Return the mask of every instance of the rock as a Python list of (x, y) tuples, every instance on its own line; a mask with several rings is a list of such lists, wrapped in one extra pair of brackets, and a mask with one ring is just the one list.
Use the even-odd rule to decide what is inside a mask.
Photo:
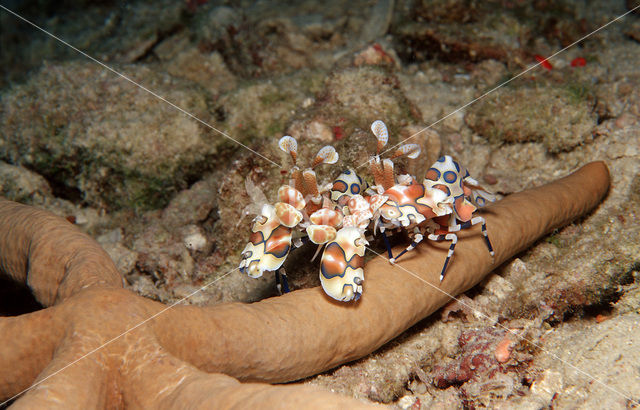
[(309, 123), (306, 129), (306, 132), (301, 134), (301, 137), (309, 139), (315, 139), (325, 144), (329, 144), (333, 141), (334, 137), (334, 133), (330, 127), (322, 122), (316, 120)]
[(264, 138), (271, 138), (284, 135), (286, 123), (312, 94), (312, 90), (316, 81), (317, 73), (302, 72), (292, 77), (271, 79), (271, 81), (246, 83), (221, 97), (218, 106), (218, 111), (222, 113), (225, 121), (225, 127), (230, 134)]
[(531, 386), (531, 392), (542, 400), (546, 405), (550, 405), (554, 395), (557, 393), (562, 392), (563, 388), (563, 377), (559, 372), (548, 369), (538, 376)]
[[(115, 209), (123, 208), (148, 209), (164, 205), (175, 190), (186, 185), (187, 181), (207, 168), (220, 147), (226, 140), (203, 129), (199, 124), (171, 106), (119, 77), (90, 62), (74, 62), (46, 66), (25, 84), (15, 86), (2, 97), (0, 113), (0, 132), (7, 136), (0, 144), (0, 158), (27, 166), (45, 176), (51, 183), (76, 192), (85, 201), (91, 204)], [(139, 65), (118, 68), (129, 76), (188, 112), (206, 121), (210, 121), (205, 96), (186, 83)]]
[(102, 246), (112, 259), (117, 267), (118, 271), (125, 275), (131, 274), (135, 268), (138, 257), (138, 253), (130, 250), (119, 242), (115, 243), (107, 243), (101, 244)]
[(193, 225), (188, 225), (187, 233), (183, 240), (185, 247), (191, 251), (204, 251), (208, 243), (207, 238), (202, 234), (197, 226)]
[(631, 400), (637, 400), (637, 359), (640, 355), (640, 340), (637, 323), (637, 313), (631, 312), (610, 319), (604, 322), (587, 325), (568, 322), (546, 335), (542, 347), (546, 354), (542, 354), (532, 363), (536, 368), (545, 369), (542, 378), (535, 381), (531, 388), (537, 394), (545, 398), (550, 398), (557, 392), (552, 404), (561, 408), (567, 406), (576, 406), (587, 408), (626, 409)]
[(565, 46), (576, 40), (586, 33), (586, 27), (574, 23), (579, 19), (572, 4), (566, 1), (523, 3), (514, 4), (507, 8), (499, 8), (489, 2), (471, 2), (464, 0), (423, 0), (412, 2), (410, 9), (399, 14), (405, 17), (396, 16), (397, 23), (393, 27), (393, 34), (397, 36), (399, 54), (403, 61), (421, 61), (434, 58), (449, 62), (477, 62), (488, 59), (497, 60), (510, 64), (519, 64), (526, 60), (529, 52), (523, 47), (536, 39), (545, 44), (559, 44)]
[(218, 95), (229, 91), (236, 87), (237, 82), (236, 78), (229, 70), (220, 53), (216, 52), (207, 52), (199, 50), (191, 44), (189, 39), (184, 35), (170, 37), (156, 47), (155, 50), (160, 56), (168, 73), (178, 78), (183, 78), (195, 82), (214, 95)]
[[(51, 188), (45, 179), (41, 176), (20, 166), (16, 166), (0, 161), (0, 195), (14, 201), (30, 203), (41, 201), (45, 197), (51, 195)], [(0, 141), (0, 146), (3, 144)]]
[(535, 88), (521, 87), (516, 89), (502, 88), (484, 98), (469, 108), (469, 112), (465, 118), (467, 123), (473, 130), (494, 143), (506, 142), (506, 143), (535, 141), (542, 142), (548, 151), (553, 153), (567, 150), (591, 140), (594, 129), (597, 124), (597, 119), (593, 112), (593, 104), (588, 97), (587, 92), (579, 86), (553, 87), (540, 86)]

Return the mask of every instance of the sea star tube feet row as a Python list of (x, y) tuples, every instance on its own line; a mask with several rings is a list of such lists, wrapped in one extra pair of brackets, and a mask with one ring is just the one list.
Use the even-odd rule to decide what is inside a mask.
[[(455, 257), (443, 282), (439, 284), (439, 269), (446, 255), (446, 245), (421, 245), (395, 267), (379, 256), (366, 265), (365, 295), (356, 303), (346, 304), (330, 300), (320, 288), (307, 289), (252, 304), (231, 303), (210, 307), (175, 306), (98, 350), (92, 351), (167, 307), (119, 288), (120, 278), (112, 275), (111, 261), (95, 249), (95, 242), (61, 219), (22, 205), (0, 200), (0, 268), (5, 275), (27, 282), (35, 294), (53, 295), (43, 299), (45, 305), (56, 304), (44, 310), (12, 318), (0, 318), (0, 398), (9, 398), (38, 380), (45, 380), (16, 401), (16, 406), (38, 406), (102, 408), (106, 406), (153, 407), (183, 404), (223, 407), (246, 406), (254, 393), (265, 400), (262, 405), (295, 406), (294, 399), (319, 407), (364, 405), (360, 402), (303, 386), (271, 386), (260, 383), (238, 383), (235, 379), (256, 382), (285, 382), (315, 374), (368, 354), (449, 301), (450, 297), (473, 287), (495, 267), (532, 244), (539, 237), (592, 210), (602, 199), (609, 188), (609, 174), (605, 163), (595, 162), (556, 182), (509, 196), (487, 208), (484, 213), (495, 250), (495, 261), (487, 254), (481, 233), (475, 229), (461, 235)], [(50, 224), (58, 224), (59, 234), (48, 237), (41, 249), (56, 252), (54, 261), (77, 261), (79, 267), (75, 276), (82, 285), (60, 297), (61, 280), (56, 265), (44, 265), (46, 253), (33, 260), (28, 248), (34, 237), (44, 237)], [(50, 268), (52, 277), (33, 288), (26, 267), (45, 276)], [(72, 247), (64, 247), (61, 239), (66, 230), (78, 236)], [(56, 374), (57, 370), (91, 352), (91, 358), (83, 359)], [(23, 239), (12, 241), (9, 235)]]

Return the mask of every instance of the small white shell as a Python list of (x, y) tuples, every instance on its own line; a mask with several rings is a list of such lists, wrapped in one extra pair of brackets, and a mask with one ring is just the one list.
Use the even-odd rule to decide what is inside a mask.
[(202, 251), (206, 247), (207, 243), (207, 239), (200, 232), (196, 232), (186, 236), (183, 241), (186, 248), (190, 250), (197, 251)]

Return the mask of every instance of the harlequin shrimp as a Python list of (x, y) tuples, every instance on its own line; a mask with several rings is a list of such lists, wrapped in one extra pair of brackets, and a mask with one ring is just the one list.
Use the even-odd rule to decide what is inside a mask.
[[(397, 259), (417, 246), (427, 233), (427, 238), (434, 241), (450, 240), (451, 244), (440, 275), (441, 282), (453, 255), (457, 240), (456, 232), (470, 227), (478, 223), (482, 224), (482, 233), (490, 254), (495, 255), (487, 233), (485, 219), (480, 216), (473, 217), (475, 209), (495, 200), (495, 196), (482, 188), (479, 183), (470, 176), (469, 172), (449, 156), (444, 156), (438, 159), (427, 172), (422, 184), (418, 183), (412, 176), (402, 176), (395, 182), (392, 162), (388, 160), (380, 161), (378, 155), (370, 159), (370, 167), (378, 188), (388, 200), (379, 208), (380, 230), (384, 236), (385, 229), (407, 229), (412, 240), (411, 244), (394, 258), (386, 240), (390, 262), (395, 263)], [(371, 128), (378, 141), (378, 152), (388, 139), (386, 127), (381, 121), (375, 121)], [(412, 148), (404, 148), (405, 153)]]
[[(443, 191), (426, 190), (424, 185), (418, 184), (414, 177), (407, 175), (395, 176), (393, 159), (403, 155), (415, 160), (420, 154), (420, 148), (415, 144), (402, 145), (390, 159), (380, 160), (379, 151), (386, 145), (388, 138), (388, 132), (385, 124), (378, 120), (372, 124), (371, 129), (378, 141), (376, 155), (371, 157), (369, 161), (370, 170), (375, 182), (375, 189), (387, 200), (380, 206), (378, 214), (382, 218), (382, 222), (379, 226), (381, 232), (388, 228), (397, 228), (420, 224), (425, 220), (449, 213), (446, 208), (439, 207), (439, 203), (445, 200), (446, 195)], [(377, 217), (376, 225), (381, 221)], [(374, 226), (374, 232), (378, 226)]]
[[(291, 248), (292, 238), (295, 228), (299, 226), (308, 211), (318, 208), (322, 198), (318, 189), (313, 168), (324, 163), (334, 164), (339, 157), (332, 146), (324, 146), (318, 153), (310, 169), (301, 172), (295, 165), (297, 154), (297, 141), (288, 135), (279, 140), (279, 147), (290, 154), (295, 164), (291, 173), (296, 186), (282, 185), (278, 191), (278, 202), (274, 205), (268, 204), (263, 194), (257, 194), (251, 183), (247, 179), (247, 190), (254, 201), (263, 202), (251, 205), (253, 209), (260, 208), (258, 216), (254, 219), (249, 240), (242, 253), (242, 258), (239, 265), (239, 270), (254, 278), (262, 276), (265, 271), (278, 271), (284, 262)], [(276, 273), (276, 279), (280, 288), (287, 292), (288, 286), (284, 272)]]
[(293, 165), (290, 171), (292, 185), (283, 185), (278, 192), (278, 202), (274, 205), (267, 204), (264, 195), (252, 193), (256, 189), (247, 180), (247, 190), (254, 201), (263, 203), (259, 206), (252, 206), (254, 213), (258, 214), (252, 225), (250, 239), (243, 251), (239, 269), (251, 277), (259, 277), (266, 271), (275, 271), (278, 288), (286, 293), (289, 289), (282, 266), (293, 244), (300, 247), (304, 239), (318, 245), (316, 256), (325, 245), (320, 264), (320, 280), (325, 292), (334, 299), (345, 301), (359, 298), (362, 292), (363, 272), (363, 258), (367, 242), (364, 236), (365, 230), (372, 216), (369, 203), (361, 195), (367, 188), (365, 181), (352, 170), (345, 170), (333, 183), (322, 186), (318, 185), (314, 167), (324, 163), (332, 165), (339, 157), (332, 146), (325, 146), (318, 153), (309, 168), (301, 171), (297, 166), (297, 141), (288, 135), (279, 140), (279, 147), (291, 157)]
[(354, 195), (360, 195), (364, 193), (368, 186), (365, 180), (356, 174), (356, 172), (352, 169), (347, 169), (340, 174), (334, 181), (331, 188), (331, 193), (330, 193), (332, 201), (340, 205), (345, 205), (347, 200)]
[(385, 202), (386, 198), (370, 190), (364, 180), (351, 168), (342, 172), (333, 183), (330, 194), (332, 200), (336, 203), (343, 214), (342, 228), (338, 231), (335, 240), (327, 244), (321, 260), (320, 277), (323, 288), (328, 295), (337, 300), (346, 301), (359, 299), (362, 293), (362, 284), (364, 280), (364, 261), (363, 257), (368, 243), (365, 233), (380, 206)]
[[(472, 216), (477, 208), (495, 200), (495, 196), (484, 189), (469, 175), (470, 174), (448, 155), (439, 158), (427, 172), (423, 185), (425, 194), (429, 194), (433, 197), (442, 196), (438, 191), (445, 193), (444, 198), (438, 201), (434, 211), (444, 210), (444, 215), (438, 214), (421, 226), (414, 227), (414, 233), (412, 243), (395, 257), (390, 257), (390, 262), (395, 263), (399, 257), (416, 247), (424, 238), (425, 233), (429, 240), (436, 241), (450, 240), (451, 244), (440, 274), (440, 281), (442, 281), (454, 252), (458, 240), (456, 232), (480, 223), (484, 240), (489, 252), (492, 257), (494, 252), (487, 233), (486, 222), (482, 216)], [(417, 203), (423, 198), (416, 198)]]
[[(363, 271), (363, 258), (367, 241), (364, 236), (365, 229), (369, 222), (371, 215), (364, 213), (361, 194), (366, 188), (366, 182), (352, 170), (344, 170), (333, 183), (319, 189), (313, 171), (307, 170), (301, 172), (294, 167), (291, 173), (294, 185), (303, 195), (308, 205), (303, 208), (304, 221), (299, 225), (304, 228), (309, 241), (318, 245), (316, 256), (325, 245), (320, 264), (320, 280), (325, 293), (334, 299), (344, 301), (357, 300), (362, 293)], [(281, 148), (289, 152), (295, 161), (295, 153), (281, 143)], [(364, 208), (369, 209), (369, 203), (365, 201)], [(316, 158), (321, 157), (320, 152)]]

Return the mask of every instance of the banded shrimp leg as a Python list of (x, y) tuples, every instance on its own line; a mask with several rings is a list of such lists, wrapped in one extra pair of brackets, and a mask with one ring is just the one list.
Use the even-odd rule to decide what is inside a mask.
[[(458, 238), (455, 232), (470, 228), (474, 225), (481, 224), (481, 228), (484, 240), (490, 254), (493, 257), (495, 253), (487, 233), (486, 222), (482, 216), (476, 216), (467, 221), (459, 223), (455, 216), (451, 214), (450, 223), (445, 229), (438, 229), (426, 236), (429, 240), (437, 242), (448, 240), (451, 242), (443, 267), (440, 274), (440, 281), (442, 282), (448, 266), (454, 253)], [(416, 226), (411, 244), (394, 258), (390, 258), (390, 262), (395, 263), (401, 256), (415, 248), (424, 238), (424, 234), (427, 233), (429, 227), (425, 226), (422, 231)]]

